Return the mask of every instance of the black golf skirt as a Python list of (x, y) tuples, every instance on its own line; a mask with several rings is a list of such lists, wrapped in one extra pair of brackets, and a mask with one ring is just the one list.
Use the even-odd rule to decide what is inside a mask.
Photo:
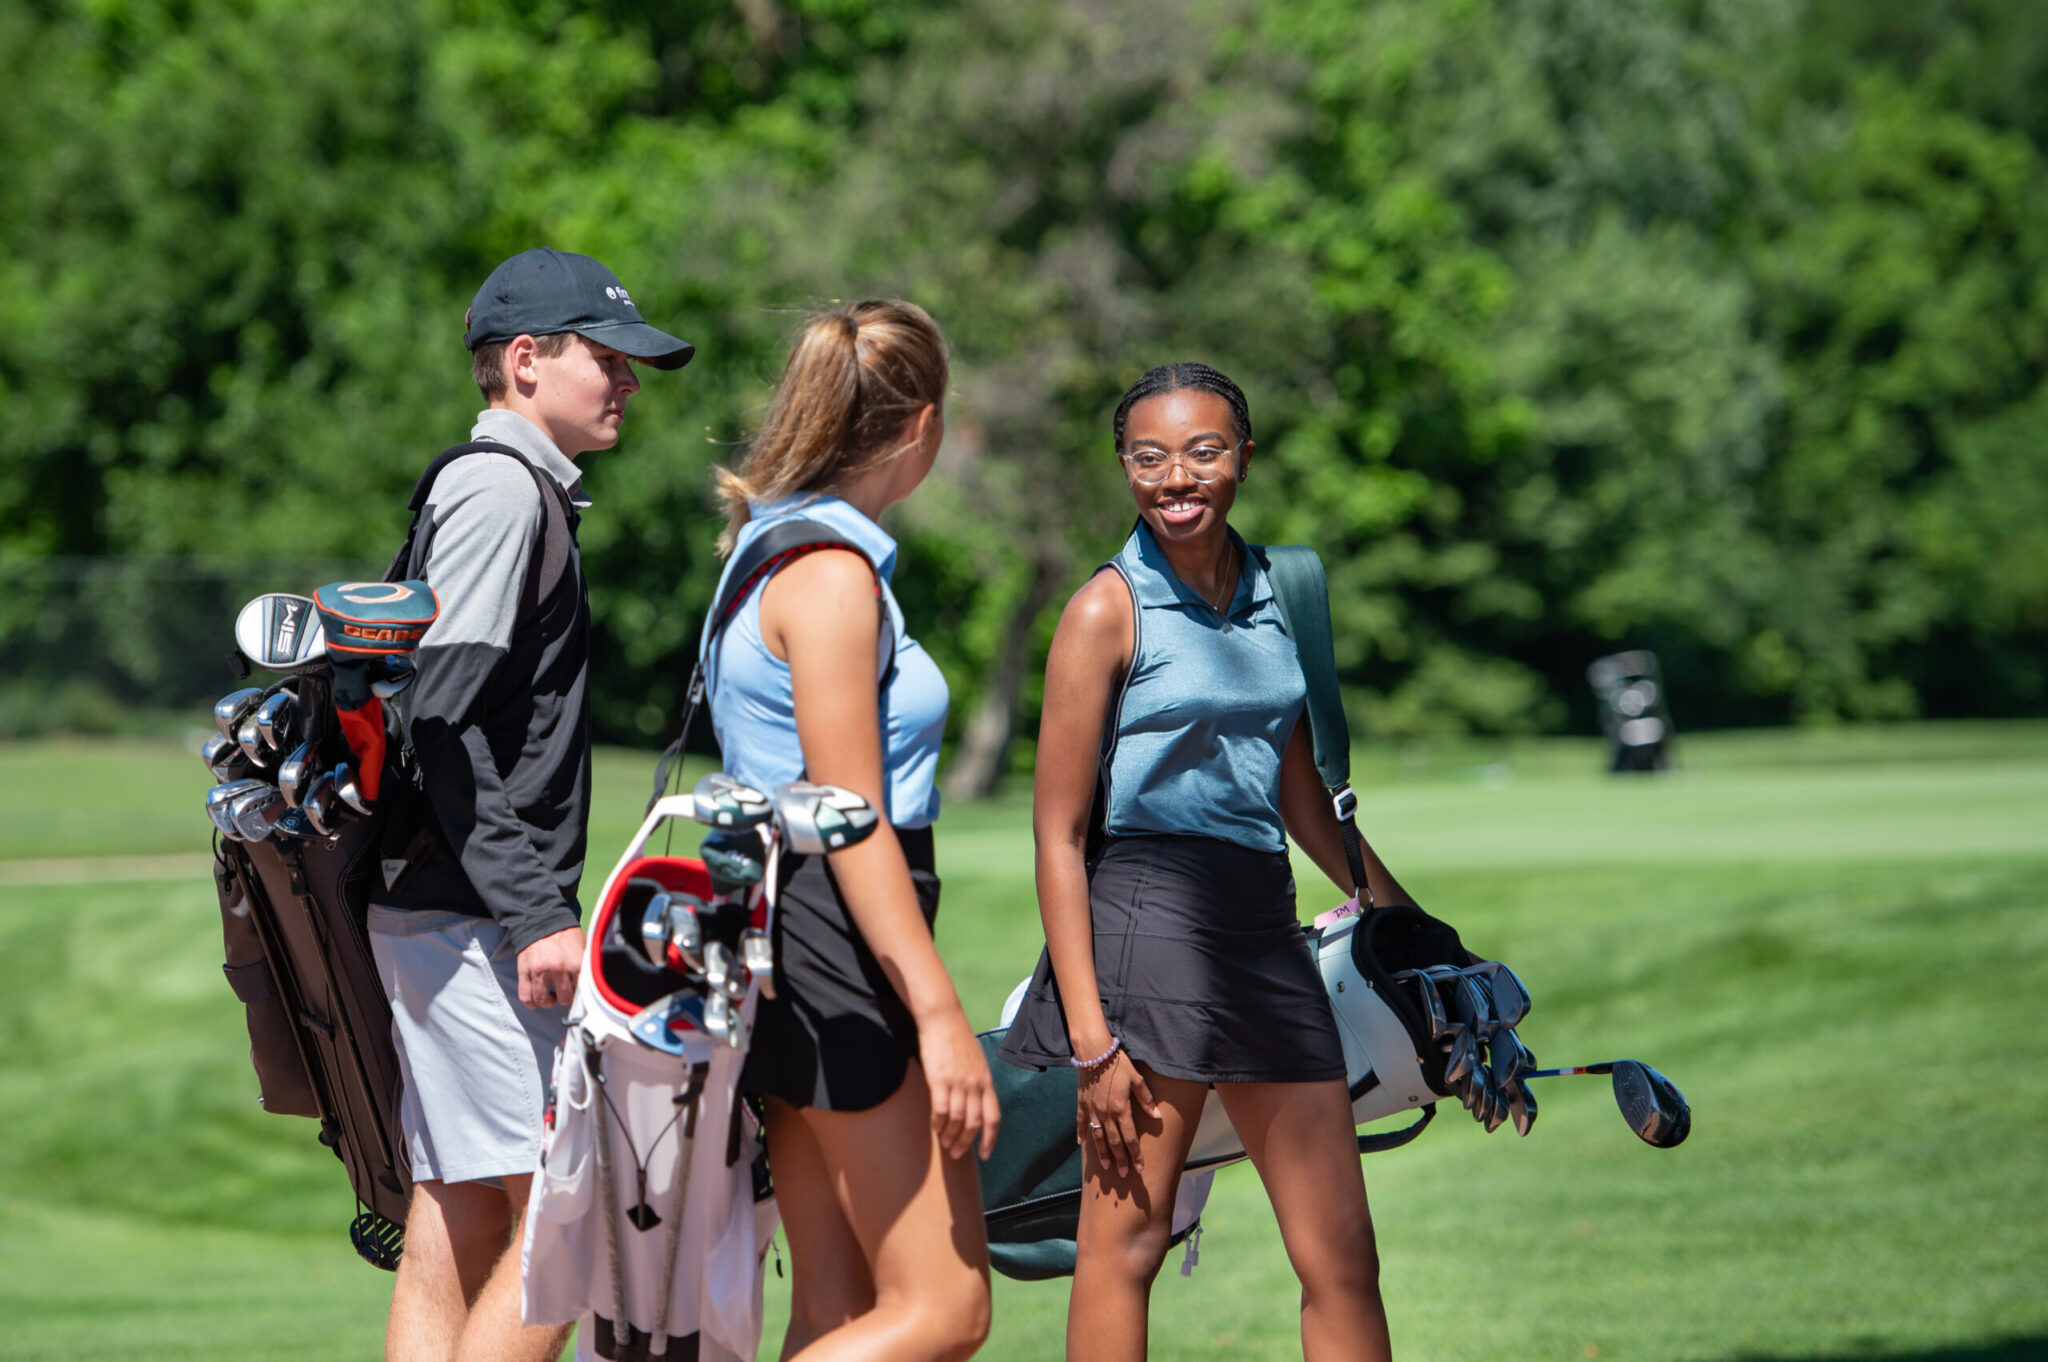
[[(780, 1098), (796, 1107), (857, 1112), (875, 1107), (897, 1092), (918, 1049), (916, 1025), (850, 916), (827, 856), (784, 858), (774, 928), (776, 998), (759, 1000), (752, 1042), (739, 1084), (742, 1093)], [(896, 830), (927, 927), (935, 922), (940, 884), (935, 874), (932, 831), (928, 828)]]
[[(1105, 1018), (1129, 1055), (1159, 1074), (1200, 1082), (1317, 1081), (1345, 1077), (1342, 1047), (1328, 998), (1296, 913), (1294, 886), (1288, 856), (1207, 838), (1157, 835), (1112, 838), (1092, 870), (1090, 892), (1097, 983)], [(1000, 1052), (1010, 1062), (1038, 1068), (1067, 1064), (1072, 1056), (1063, 1007), (1047, 953), (1043, 954)]]

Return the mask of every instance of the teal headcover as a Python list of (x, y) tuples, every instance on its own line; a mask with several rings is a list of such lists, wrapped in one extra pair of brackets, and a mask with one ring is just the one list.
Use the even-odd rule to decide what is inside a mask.
[(413, 651), (439, 614), (438, 598), (423, 580), (395, 582), (372, 581), (333, 583), (317, 588), (314, 598), (331, 654), (361, 658), (401, 655)]

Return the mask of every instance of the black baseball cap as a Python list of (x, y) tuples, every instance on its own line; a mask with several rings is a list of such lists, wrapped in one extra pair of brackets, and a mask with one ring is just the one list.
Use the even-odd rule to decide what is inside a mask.
[(663, 370), (677, 369), (692, 359), (694, 346), (646, 324), (624, 287), (610, 270), (592, 257), (538, 247), (509, 258), (493, 270), (476, 295), (466, 316), (465, 346), (472, 352), (482, 345), (512, 340), (522, 334), (537, 336), (570, 331)]

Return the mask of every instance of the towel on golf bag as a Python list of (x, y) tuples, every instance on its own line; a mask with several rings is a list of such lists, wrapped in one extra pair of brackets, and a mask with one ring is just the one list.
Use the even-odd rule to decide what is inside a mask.
[(706, 1041), (700, 1052), (676, 1058), (615, 1035), (600, 1039), (578, 1024), (558, 1049), (541, 1168), (533, 1180), (522, 1240), (522, 1321), (529, 1326), (580, 1321), (579, 1357), (625, 1362), (668, 1355), (708, 1362), (752, 1362), (762, 1330), (761, 1258), (777, 1220), (773, 1199), (757, 1200), (753, 1171), (760, 1144), (754, 1120), (735, 1096), (744, 1053)]

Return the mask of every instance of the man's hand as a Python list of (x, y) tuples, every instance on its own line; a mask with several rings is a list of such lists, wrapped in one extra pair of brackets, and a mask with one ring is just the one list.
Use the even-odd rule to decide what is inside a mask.
[(539, 940), (521, 951), (517, 958), (519, 997), (522, 1004), (533, 1009), (567, 1005), (573, 1000), (586, 940), (580, 927), (572, 927)]

